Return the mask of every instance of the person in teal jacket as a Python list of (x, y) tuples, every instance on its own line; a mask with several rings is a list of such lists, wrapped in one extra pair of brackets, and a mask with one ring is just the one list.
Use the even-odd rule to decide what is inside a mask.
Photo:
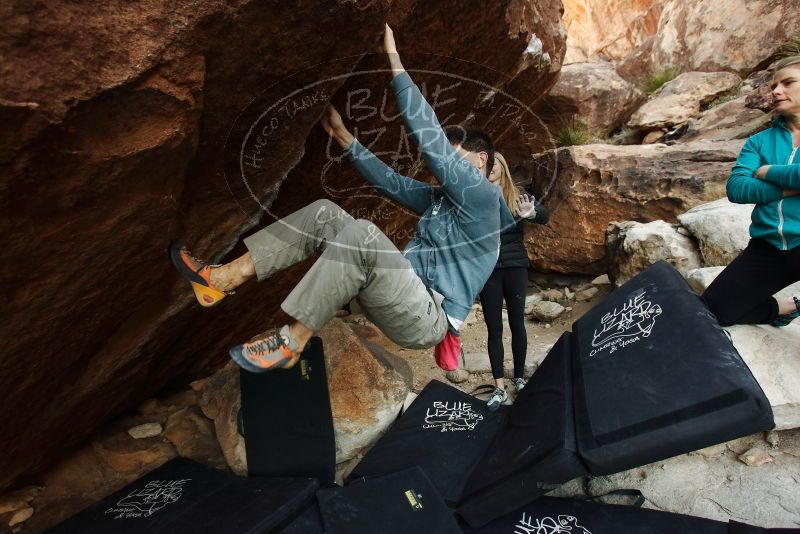
[(324, 129), (342, 148), (364, 178), (383, 194), (421, 215), (415, 235), (402, 252), (371, 222), (354, 218), (330, 200), (319, 200), (275, 222), (243, 240), (249, 252), (223, 267), (206, 265), (191, 256), (177, 241), (170, 248), (173, 265), (189, 280), (201, 305), (215, 305), (231, 290), (255, 276), (261, 281), (282, 270), (317, 253), (321, 255), (280, 306), (295, 322), (276, 328), (229, 350), (230, 356), (238, 365), (252, 373), (294, 366), (307, 341), (352, 299), (357, 297), (367, 317), (398, 345), (410, 348), (429, 348), (440, 343), (448, 334), (455, 335), (497, 261), (501, 231), (516, 224), (498, 189), (486, 179), (495, 154), (491, 141), (484, 133), (459, 129), (445, 133), (432, 109), (401, 64), (391, 29), (386, 25), (384, 46), (392, 72), (392, 85), (403, 121), (438, 183), (438, 187), (400, 175), (376, 157), (346, 129), (339, 114), (330, 105), (321, 121)]
[(744, 251), (728, 265), (703, 294), (703, 299), (722, 325), (743, 324), (770, 324), (783, 327), (800, 315), (800, 301), (797, 297), (776, 299), (773, 294), (800, 279), (800, 175), (800, 60), (800, 56), (793, 56), (776, 63), (772, 82), (775, 116), (771, 127), (750, 137), (742, 148), (727, 183), (727, 196), (732, 203), (756, 203), (751, 216), (750, 234), (751, 239)]

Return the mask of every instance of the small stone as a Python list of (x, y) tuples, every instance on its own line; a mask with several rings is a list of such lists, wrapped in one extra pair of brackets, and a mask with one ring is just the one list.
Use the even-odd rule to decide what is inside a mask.
[(606, 285), (610, 284), (610, 280), (608, 274), (604, 274), (597, 277), (590, 282), (594, 285)]
[(773, 461), (773, 457), (766, 451), (758, 447), (754, 447), (743, 454), (739, 456), (739, 460), (749, 466), (760, 466)]
[(556, 289), (549, 289), (542, 292), (541, 295), (544, 300), (549, 301), (556, 301), (561, 300), (564, 296), (560, 290)]
[(469, 372), (462, 368), (460, 368), (455, 370), (446, 372), (445, 376), (449, 381), (456, 384), (465, 382), (469, 377)]
[(128, 434), (135, 439), (141, 439), (148, 438), (160, 435), (162, 432), (162, 425), (159, 423), (147, 423), (139, 425), (133, 427), (128, 430)]
[(547, 301), (542, 301), (535, 304), (532, 309), (531, 315), (542, 322), (552, 322), (564, 313), (565, 309), (562, 305), (555, 302)]
[(574, 294), (567, 286), (564, 290), (565, 298), (569, 300), (571, 300), (574, 296)]
[(655, 130), (648, 133), (643, 139), (641, 144), (645, 145), (654, 143), (661, 139), (665, 135), (665, 131), (659, 130)]
[(599, 291), (597, 287), (591, 287), (576, 294), (576, 301), (587, 301), (594, 297)]
[(33, 514), (34, 510), (31, 506), (26, 508), (22, 509), (13, 514), (9, 521), (8, 526), (13, 527), (29, 519)]
[(544, 328), (547, 329), (551, 328), (551, 324), (548, 323), (544, 325)]
[(525, 313), (526, 315), (530, 314), (534, 305), (538, 302), (543, 300), (542, 293), (537, 293), (526, 297), (525, 302)]
[(573, 309), (574, 308), (570, 306), (566, 306), (568, 307), (565, 307), (565, 311), (567, 312), (571, 312)]
[(706, 458), (717, 458), (721, 456), (728, 450), (726, 444), (723, 443), (704, 448), (697, 451), (696, 450), (697, 454)]
[(780, 436), (778, 432), (773, 430), (766, 433), (765, 440), (768, 443), (773, 447), (778, 447), (780, 440)]

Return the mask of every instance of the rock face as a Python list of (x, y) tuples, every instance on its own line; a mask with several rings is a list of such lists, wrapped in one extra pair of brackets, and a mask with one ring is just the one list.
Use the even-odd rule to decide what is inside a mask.
[[(366, 446), (370, 445), (387, 429), (397, 416), (413, 384), (410, 368), (406, 362), (377, 345), (357, 336), (350, 327), (338, 319), (333, 319), (319, 334), (323, 341), (336, 444), (336, 462), (340, 463), (351, 459)], [(240, 407), (239, 369), (230, 363), (215, 375), (192, 385), (199, 393), (199, 402), (204, 414), (213, 420), (225, 460), (233, 471), (241, 475), (247, 474), (246, 446), (236, 424)]]
[(725, 70), (744, 76), (765, 58), (769, 56), (794, 33), (800, 30), (800, 22), (797, 18), (797, 4), (791, 0), (738, 0), (691, 2), (672, 0), (665, 3), (662, 10), (651, 55), (653, 65), (670, 65), (687, 70), (713, 71)]
[[(272, 222), (265, 212), (280, 192), (285, 210), (362, 184), (348, 164), (323, 176), (327, 141), (316, 123), (327, 101), (342, 105), (362, 88), (371, 91), (370, 105), (380, 106), (389, 75), (381, 74), (372, 85), (342, 77), (347, 73), (385, 67), (385, 60), (368, 55), (380, 42), (384, 21), (392, 24), (407, 68), (457, 74), (467, 80), (481, 80), (531, 103), (555, 82), (566, 44), (557, 1), (502, 0), (490, 12), (476, 3), (454, 11), (448, 3), (404, 0), (301, 2), (111, 2), (102, 6), (12, 1), (3, 5), (3, 34), (0, 38), (0, 161), (3, 250), (4, 315), (0, 335), (6, 342), (1, 359), (3, 388), (0, 489), (42, 468), (89, 435), (102, 422), (148, 398), (179, 374), (201, 376), (225, 357), (226, 348), (283, 319), (277, 306), (303, 272), (303, 265), (259, 286), (251, 283), (214, 310), (201, 310), (165, 260), (164, 249), (171, 238), (182, 237), (198, 256), (215, 261), (243, 252), (236, 241), (256, 224)], [(461, 120), (482, 102), (478, 84), (452, 84), (442, 98), (441, 116)], [(475, 112), (487, 129), (506, 130), (509, 117), (488, 118), (497, 110), (487, 106)], [(341, 202), (348, 208), (373, 209), (382, 203), (347, 193)], [(387, 220), (406, 232), (413, 219), (394, 209)], [(384, 115), (392, 132), (402, 131), (389, 103)], [(374, 148), (396, 152), (399, 140), (386, 137)], [(527, 141), (518, 127), (505, 137), (523, 147)], [(357, 124), (362, 132), (384, 125), (376, 118)], [(330, 28), (345, 37), (331, 47)], [(267, 125), (256, 121), (263, 115), (271, 119)]]
[(789, 37), (800, 29), (800, 21), (797, 17), (797, 4), (792, 0), (737, 0), (688, 2), (684, 0), (667, 0), (662, 3), (658, 22), (648, 38), (643, 35), (640, 39), (642, 44), (620, 63), (620, 73), (627, 78), (636, 78), (672, 66), (684, 71), (726, 71), (745, 76), (765, 59), (772, 55)]
[(605, 251), (605, 229), (611, 221), (638, 220), (662, 220), (674, 224), (678, 215), (695, 206), (725, 196), (725, 183), (743, 141), (711, 142), (702, 141), (671, 146), (660, 145), (634, 146), (588, 145), (549, 151), (528, 161), (520, 168), (532, 193), (548, 206), (551, 215), (548, 225), (527, 225), (524, 229), (526, 247), (534, 269), (567, 273), (598, 274), (606, 272)]
[(750, 239), (749, 235), (750, 215), (754, 205), (750, 204), (734, 204), (724, 198), (713, 202), (697, 206), (678, 216), (679, 221), (698, 241), (703, 260), (704, 266), (724, 266), (729, 264), (747, 245)]
[(612, 222), (608, 227), (606, 241), (610, 267), (609, 274), (617, 285), (621, 285), (649, 266), (661, 260), (667, 261), (685, 276), (690, 270), (699, 268), (703, 263), (693, 241), (688, 237), (678, 232), (674, 226), (660, 220), (644, 224), (630, 221), (620, 223)]
[[(560, 79), (553, 87), (543, 103), (558, 111), (557, 115), (563, 120), (571, 116), (595, 136), (605, 136), (622, 124), (645, 99), (644, 94), (619, 76), (610, 62), (594, 62), (590, 63), (574, 63), (562, 67)], [(551, 129), (559, 126), (554, 124)]]
[(700, 72), (688, 72), (680, 75), (664, 85), (652, 95), (651, 99), (636, 111), (627, 123), (629, 127), (641, 130), (653, 130), (661, 128), (667, 128), (685, 123), (691, 118), (700, 114), (701, 106), (711, 101), (715, 98), (730, 92), (737, 88), (742, 80), (734, 74), (723, 72), (706, 73)]
[(565, 64), (588, 61), (598, 56), (614, 60), (619, 60), (624, 58), (655, 33), (663, 3), (652, 0), (564, 0), (564, 20), (567, 31), (567, 52), (564, 60)]

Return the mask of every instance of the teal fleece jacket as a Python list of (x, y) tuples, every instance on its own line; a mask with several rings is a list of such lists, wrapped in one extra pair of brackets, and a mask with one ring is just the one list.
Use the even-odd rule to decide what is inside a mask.
[(499, 188), (491, 184), (481, 172), (462, 157), (449, 142), (434, 112), (408, 74), (404, 72), (394, 78), (392, 84), (399, 110), (412, 139), (419, 148), (428, 167), (440, 185), (436, 187), (397, 173), (355, 139), (345, 151), (361, 175), (382, 194), (403, 205), (421, 216), (415, 234), (402, 252), (424, 283), (444, 296), (443, 307), (448, 316), (460, 323), (466, 318), (476, 297), (491, 273), (498, 258), (500, 233), (504, 230), (514, 226), (515, 222), (503, 199)]
[[(756, 203), (751, 216), (750, 234), (752, 238), (762, 238), (781, 250), (791, 249), (800, 244), (800, 195), (784, 197), (783, 189), (800, 190), (800, 166), (794, 163), (800, 161), (790, 133), (783, 118), (778, 116), (773, 122), (772, 127), (748, 138), (739, 155), (727, 183), (727, 195), (730, 201), (736, 203)], [(763, 165), (772, 165), (763, 180), (755, 177), (756, 170)]]

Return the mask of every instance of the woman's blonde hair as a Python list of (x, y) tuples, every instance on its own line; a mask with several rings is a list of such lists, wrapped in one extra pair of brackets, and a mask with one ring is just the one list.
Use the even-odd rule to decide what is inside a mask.
[(500, 175), (499, 184), (502, 191), (503, 197), (509, 209), (514, 217), (517, 217), (519, 213), (517, 202), (521, 195), (517, 187), (514, 183), (507, 163), (504, 157), (499, 152), (495, 152), (495, 161), (500, 164)]
[(784, 68), (791, 66), (797, 66), (797, 68), (800, 68), (800, 56), (797, 55), (793, 56), (786, 57), (777, 62), (774, 67), (772, 72), (773, 74)]

